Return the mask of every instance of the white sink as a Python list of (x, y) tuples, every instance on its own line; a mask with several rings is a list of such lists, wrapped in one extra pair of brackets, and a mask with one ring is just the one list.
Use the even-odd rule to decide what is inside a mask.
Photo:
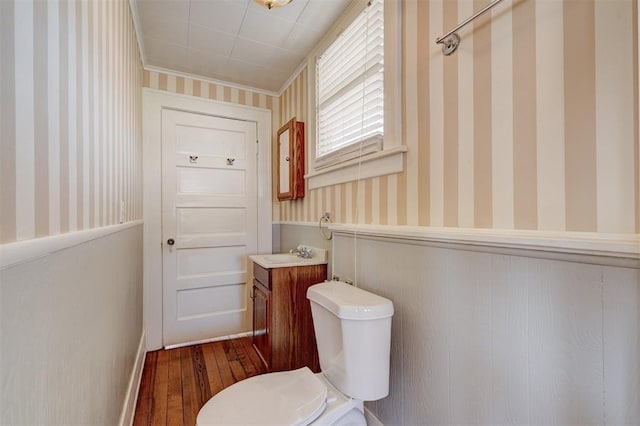
[(310, 265), (327, 264), (327, 250), (310, 247), (311, 251), (311, 258), (302, 258), (296, 255), (288, 253), (275, 254), (255, 255), (250, 256), (250, 259), (254, 262), (267, 269), (285, 267), (305, 266)]
[(286, 253), (281, 254), (263, 255), (265, 261), (276, 264), (287, 263), (293, 263), (301, 261), (306, 260), (295, 255)]

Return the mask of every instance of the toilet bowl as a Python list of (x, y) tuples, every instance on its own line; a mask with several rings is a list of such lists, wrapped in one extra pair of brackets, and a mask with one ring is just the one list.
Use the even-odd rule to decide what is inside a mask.
[(307, 367), (289, 371), (264, 374), (243, 380), (219, 392), (202, 407), (197, 417), (197, 426), (215, 425), (366, 425), (363, 410), (363, 402), (381, 399), (388, 394), (391, 319), (393, 312), (392, 301), (336, 280), (311, 286), (306, 294), (311, 303), (312, 315), (322, 373), (315, 374)]
[(217, 425), (338, 425), (344, 424), (355, 425), (366, 425), (363, 413), (363, 403), (347, 397), (332, 386), (321, 373), (315, 374), (306, 367), (297, 370), (265, 374), (246, 379), (222, 391), (208, 401), (199, 412), (196, 424), (200, 426)]

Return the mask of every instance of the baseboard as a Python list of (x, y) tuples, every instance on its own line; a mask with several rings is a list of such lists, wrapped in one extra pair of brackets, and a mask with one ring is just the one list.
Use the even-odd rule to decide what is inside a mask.
[(384, 425), (365, 405), (364, 409), (364, 413), (366, 421), (368, 426), (384, 426)]
[(167, 350), (189, 346), (214, 342), (219, 341), (234, 339), (238, 338), (249, 337), (253, 335), (253, 331), (246, 331), (248, 332), (243, 332), (235, 334), (228, 335), (212, 338), (186, 342), (177, 344), (167, 345), (163, 348)]
[(133, 370), (130, 379), (129, 384), (124, 402), (119, 424), (121, 426), (131, 426), (133, 423), (138, 393), (141, 381), (146, 352), (146, 342), (145, 331), (143, 330), (140, 340)]

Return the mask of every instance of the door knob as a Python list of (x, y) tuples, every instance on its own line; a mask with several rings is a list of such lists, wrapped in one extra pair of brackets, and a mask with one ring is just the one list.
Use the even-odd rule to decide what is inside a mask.
[(167, 244), (171, 246), (175, 244), (175, 243), (174, 239), (170, 238), (167, 240)]

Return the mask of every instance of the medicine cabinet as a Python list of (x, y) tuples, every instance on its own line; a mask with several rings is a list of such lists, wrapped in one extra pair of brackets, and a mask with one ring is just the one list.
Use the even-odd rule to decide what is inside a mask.
[(276, 178), (278, 199), (282, 201), (303, 198), (305, 190), (304, 185), (304, 123), (298, 121), (294, 117), (278, 130), (277, 137), (278, 160)]

